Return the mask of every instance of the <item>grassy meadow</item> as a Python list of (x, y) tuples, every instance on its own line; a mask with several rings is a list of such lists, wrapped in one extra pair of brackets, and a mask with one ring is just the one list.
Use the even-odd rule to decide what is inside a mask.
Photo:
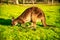
[[(20, 4), (19, 5), (7, 4), (9, 5), (5, 4), (0, 4), (0, 40), (60, 40), (60, 5), (54, 5), (42, 4), (38, 4), (34, 5), (36, 6), (43, 10), (45, 14), (46, 18), (47, 27), (45, 28), (43, 27), (41, 22), (37, 22), (36, 24), (37, 26), (36, 31), (33, 30), (28, 27), (28, 25), (29, 27), (31, 23), (29, 22), (24, 25), (19, 25), (19, 24), (16, 26), (11, 26), (11, 21), (12, 17), (16, 18), (21, 15), (24, 10), (32, 6), (30, 5), (32, 4), (28, 5), (30, 4), (26, 5), (28, 4), (24, 5)], [(25, 28), (24, 29), (24, 27), (25, 27)]]

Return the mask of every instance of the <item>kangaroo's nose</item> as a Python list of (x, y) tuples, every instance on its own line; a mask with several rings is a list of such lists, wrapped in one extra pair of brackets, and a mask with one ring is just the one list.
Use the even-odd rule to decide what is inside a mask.
[(13, 24), (10, 25), (13, 26)]

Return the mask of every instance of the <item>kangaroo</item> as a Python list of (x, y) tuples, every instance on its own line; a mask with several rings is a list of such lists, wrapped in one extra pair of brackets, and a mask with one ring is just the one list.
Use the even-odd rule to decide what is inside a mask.
[(44, 27), (46, 27), (46, 20), (44, 12), (39, 8), (37, 7), (31, 7), (27, 9), (20, 15), (20, 16), (15, 19), (13, 17), (12, 21), (12, 25), (17, 25), (17, 23), (19, 23), (23, 24), (27, 22), (32, 22), (32, 24), (31, 24), (33, 28), (36, 28), (36, 23), (38, 20), (42, 20), (41, 21)]

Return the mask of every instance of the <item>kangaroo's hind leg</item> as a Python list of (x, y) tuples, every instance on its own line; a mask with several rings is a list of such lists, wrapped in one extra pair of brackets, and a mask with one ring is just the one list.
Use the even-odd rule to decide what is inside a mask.
[(41, 21), (44, 27), (48, 26), (46, 24), (46, 19), (47, 18), (43, 17), (42, 16)]

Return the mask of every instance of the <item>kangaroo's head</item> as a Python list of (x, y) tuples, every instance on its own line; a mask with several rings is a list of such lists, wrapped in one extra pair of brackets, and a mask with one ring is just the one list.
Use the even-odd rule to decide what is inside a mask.
[(18, 21), (19, 20), (14, 19), (14, 17), (12, 17), (12, 23), (11, 21), (12, 26), (17, 25)]

